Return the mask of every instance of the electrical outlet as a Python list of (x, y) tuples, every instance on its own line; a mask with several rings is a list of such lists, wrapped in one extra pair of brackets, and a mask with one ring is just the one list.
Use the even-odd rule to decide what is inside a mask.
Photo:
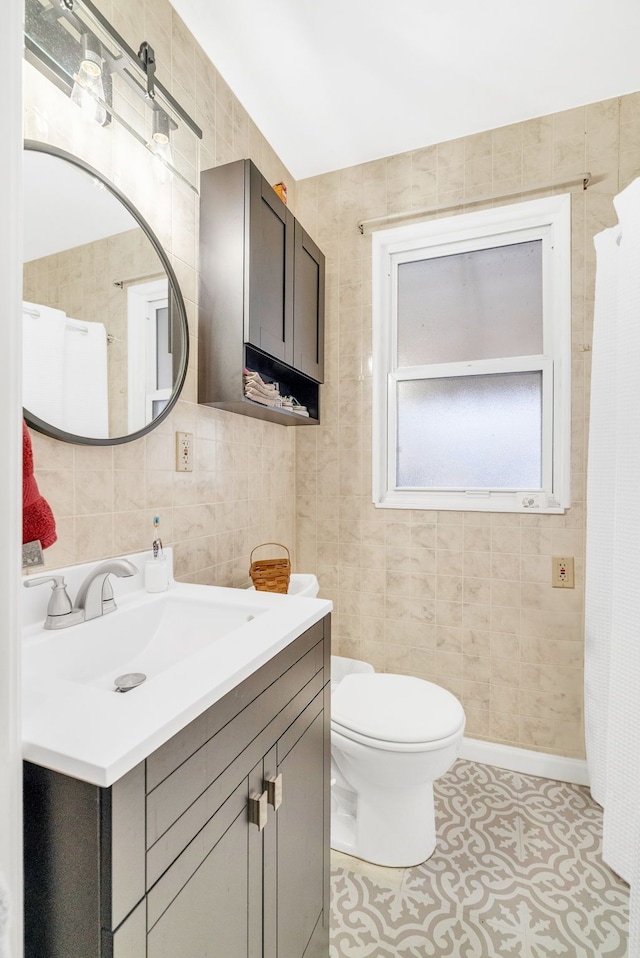
[(575, 588), (574, 561), (574, 557), (560, 557), (552, 556), (552, 587), (559, 588)]
[(181, 472), (189, 472), (193, 471), (193, 434), (185, 432), (176, 432), (176, 471)]

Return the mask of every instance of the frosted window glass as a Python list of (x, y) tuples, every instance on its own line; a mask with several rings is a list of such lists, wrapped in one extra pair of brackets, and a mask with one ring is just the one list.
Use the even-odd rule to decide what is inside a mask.
[(401, 487), (442, 488), (541, 489), (542, 375), (539, 371), (503, 374), (408, 381), (398, 382), (397, 427), (397, 485)]
[(400, 264), (398, 268), (398, 366), (406, 366), (542, 354), (542, 240), (480, 250)]

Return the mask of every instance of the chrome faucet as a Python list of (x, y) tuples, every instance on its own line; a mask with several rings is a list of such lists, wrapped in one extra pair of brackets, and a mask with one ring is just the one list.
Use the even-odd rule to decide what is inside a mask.
[(127, 559), (112, 559), (106, 561), (90, 572), (80, 587), (76, 600), (76, 607), (84, 612), (84, 622), (116, 610), (116, 605), (108, 575), (113, 574), (119, 577), (128, 577), (136, 574), (139, 570)]
[(24, 586), (29, 588), (49, 582), (53, 583), (51, 596), (48, 605), (44, 628), (48, 630), (62, 629), (85, 621), (82, 612), (78, 609), (73, 607), (71, 600), (67, 592), (64, 577), (59, 575), (25, 579)]
[(24, 580), (24, 587), (32, 587), (49, 582), (53, 583), (51, 597), (48, 604), (46, 619), (44, 625), (44, 629), (60, 629), (69, 627), (114, 611), (116, 606), (109, 577), (111, 573), (119, 577), (128, 577), (136, 574), (139, 570), (127, 559), (110, 559), (102, 563), (89, 573), (80, 587), (75, 605), (73, 605), (66, 590), (66, 585), (63, 577), (59, 575), (47, 576)]

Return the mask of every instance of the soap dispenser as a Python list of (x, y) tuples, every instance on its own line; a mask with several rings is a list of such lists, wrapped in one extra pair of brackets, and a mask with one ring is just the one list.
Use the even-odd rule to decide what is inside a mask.
[(154, 531), (154, 539), (152, 545), (153, 557), (147, 561), (145, 565), (144, 576), (145, 588), (147, 592), (152, 593), (167, 591), (169, 582), (168, 567), (167, 560), (164, 554), (161, 540), (158, 534), (160, 521), (159, 516), (155, 516), (153, 521)]

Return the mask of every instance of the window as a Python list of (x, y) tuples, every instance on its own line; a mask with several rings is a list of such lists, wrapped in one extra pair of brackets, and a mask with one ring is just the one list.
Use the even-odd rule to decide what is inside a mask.
[(559, 513), (569, 506), (570, 400), (570, 196), (564, 195), (380, 231), (373, 235), (373, 493), (375, 505), (394, 508)]
[(173, 359), (171, 342), (172, 332), (169, 315), (168, 285), (166, 278), (132, 284), (128, 289), (127, 309), (128, 327), (128, 393), (128, 432), (134, 432), (142, 428), (160, 414), (170, 400), (173, 389)]

